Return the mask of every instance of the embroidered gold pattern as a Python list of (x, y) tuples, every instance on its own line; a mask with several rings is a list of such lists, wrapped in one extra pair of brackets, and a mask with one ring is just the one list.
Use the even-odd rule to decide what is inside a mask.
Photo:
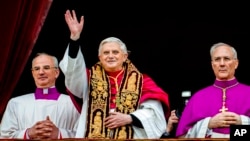
[(93, 133), (92, 131), (92, 136), (97, 137), (101, 137), (101, 128), (102, 124), (101, 113), (102, 112), (98, 111), (95, 116), (94, 119), (94, 123), (92, 125)]
[(121, 130), (120, 130), (118, 135), (118, 139), (126, 139), (127, 135), (126, 131), (126, 127), (124, 126), (122, 126)]
[[(90, 91), (87, 126), (88, 128), (86, 132), (87, 139), (88, 138), (113, 139), (133, 139), (133, 130), (131, 125), (124, 126), (111, 130), (105, 127), (103, 120), (107, 117), (110, 110), (109, 106), (111, 101), (111, 92), (109, 80), (104, 70), (101, 66), (100, 61), (96, 65), (91, 68), (90, 82), (91, 84)], [(141, 95), (142, 75), (132, 63), (128, 59), (124, 64), (124, 69), (123, 78), (120, 87), (116, 87), (118, 91), (117, 92), (115, 101), (116, 103), (116, 107), (115, 111), (127, 114), (129, 114), (137, 109), (139, 104), (139, 99)]]

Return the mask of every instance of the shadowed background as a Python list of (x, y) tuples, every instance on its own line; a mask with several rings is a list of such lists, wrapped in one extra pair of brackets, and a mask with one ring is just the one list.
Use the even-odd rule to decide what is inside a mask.
[[(197, 6), (189, 6), (185, 3), (180, 3), (176, 4), (172, 3), (155, 1), (141, 2), (136, 3), (127, 1), (108, 1), (104, 2), (96, 1), (87, 2), (82, 0), (54, 0), (29, 59), (14, 91), (12, 96), (20, 95), (34, 91), (35, 85), (30, 71), (31, 65), (31, 60), (37, 52), (46, 52), (55, 56), (61, 61), (68, 42), (70, 34), (64, 18), (64, 14), (67, 9), (75, 9), (78, 17), (84, 15), (85, 21), (81, 39), (82, 50), (85, 57), (87, 67), (91, 67), (98, 59), (97, 54), (98, 46), (101, 40), (110, 36), (116, 36), (126, 43), (127, 47), (131, 52), (129, 57), (141, 72), (146, 73), (154, 79), (157, 84), (161, 87), (169, 94), (171, 107), (173, 109), (183, 109), (183, 100), (180, 92), (188, 90), (193, 93), (199, 89), (213, 83), (214, 77), (211, 67), (209, 50), (211, 45), (218, 42), (224, 42), (230, 44), (236, 48), (240, 62), (236, 75), (239, 81), (250, 84), (249, 65), (250, 56), (248, 52), (250, 35), (248, 18), (247, 13), (250, 13), (241, 5), (233, 4), (233, 6), (221, 6), (216, 4), (196, 3)], [(62, 72), (56, 84), (60, 91), (65, 93), (64, 77)]]

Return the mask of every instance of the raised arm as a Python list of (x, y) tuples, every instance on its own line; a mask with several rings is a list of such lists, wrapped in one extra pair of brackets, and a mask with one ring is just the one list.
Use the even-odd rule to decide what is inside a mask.
[(73, 9), (71, 13), (70, 10), (66, 10), (66, 13), (64, 14), (65, 18), (65, 20), (69, 28), (70, 32), (70, 37), (72, 40), (76, 40), (80, 38), (80, 35), (82, 31), (84, 23), (84, 18), (82, 15), (80, 18), (80, 23), (78, 20), (76, 14), (74, 10)]
[(85, 61), (82, 53), (80, 49), (79, 39), (83, 28), (84, 22), (84, 18), (82, 15), (79, 22), (77, 18), (76, 14), (74, 10), (70, 11), (71, 10), (66, 10), (65, 14), (64, 14), (66, 22), (70, 31), (70, 37), (71, 41), (65, 52), (64, 56), (60, 63), (60, 67), (65, 76), (65, 84), (67, 88), (68, 91), (72, 94), (80, 98), (83, 98), (85, 94), (86, 96), (87, 90), (87, 78)]

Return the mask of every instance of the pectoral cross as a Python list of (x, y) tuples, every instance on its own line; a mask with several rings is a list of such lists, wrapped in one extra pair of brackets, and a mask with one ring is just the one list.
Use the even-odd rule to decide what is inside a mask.
[(222, 113), (227, 111), (229, 109), (227, 108), (223, 105), (221, 109), (218, 111), (222, 112)]
[(218, 111), (220, 112), (224, 112), (228, 111), (228, 108), (226, 108), (226, 90), (235, 86), (239, 84), (237, 81), (236, 83), (232, 85), (225, 88), (220, 87), (214, 84), (215, 87), (222, 89), (223, 93), (222, 98), (222, 108)]
[(226, 108), (225, 104), (226, 106), (226, 89), (224, 89), (226, 88), (222, 89), (223, 93), (223, 97), (222, 108), (218, 111), (223, 112), (225, 112), (229, 109), (227, 108)]

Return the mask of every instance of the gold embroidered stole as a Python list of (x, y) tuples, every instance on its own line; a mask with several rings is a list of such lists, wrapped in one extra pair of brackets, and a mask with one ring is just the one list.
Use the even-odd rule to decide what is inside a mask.
[[(110, 82), (108, 77), (101, 65), (99, 61), (98, 63), (94, 65), (91, 69), (90, 78), (89, 104), (87, 120), (87, 124), (86, 137), (89, 138), (112, 139), (133, 139), (133, 130), (131, 125), (124, 126), (111, 130), (105, 127), (104, 123), (104, 119), (109, 116), (110, 109), (111, 93)], [(124, 65), (124, 75), (121, 82), (119, 90), (116, 95), (116, 106), (115, 111), (127, 114), (134, 112), (138, 107), (142, 89), (142, 75), (137, 69), (131, 62), (128, 58)]]

